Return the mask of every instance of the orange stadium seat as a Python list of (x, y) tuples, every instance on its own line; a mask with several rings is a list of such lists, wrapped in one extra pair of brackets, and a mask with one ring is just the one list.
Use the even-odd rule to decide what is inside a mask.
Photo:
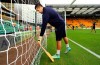
[[(81, 28), (81, 24), (82, 25), (86, 28), (91, 28), (91, 27), (93, 23), (93, 22), (97, 21), (92, 19), (88, 18), (90, 19), (80, 18), (75, 19), (77, 18), (68, 18), (70, 19), (65, 19), (67, 20), (67, 24), (68, 26), (66, 27), (71, 28), (73, 26), (77, 27), (76, 26), (79, 28)], [(97, 24), (96, 22), (96, 27), (99, 28), (100, 28), (100, 21), (99, 23), (100, 20), (98, 20)]]

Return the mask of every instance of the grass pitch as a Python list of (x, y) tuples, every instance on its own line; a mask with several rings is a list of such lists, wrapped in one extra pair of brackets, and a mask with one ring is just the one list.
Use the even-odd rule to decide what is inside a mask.
[[(64, 41), (62, 40), (61, 56), (61, 58), (59, 59), (55, 59), (55, 61), (53, 64), (48, 57), (47, 57), (45, 53), (43, 53), (43, 54), (40, 61), (40, 65), (100, 65), (100, 59), (99, 59), (83, 49), (70, 41), (69, 42), (70, 46), (72, 49), (69, 53), (65, 54), (64, 53), (65, 49), (66, 49)], [(84, 30), (80, 29), (82, 30), (67, 30), (67, 37), (71, 39), (85, 47), (89, 49), (97, 54), (99, 54), (100, 56), (100, 30), (96, 30), (96, 33), (92, 32), (90, 31), (92, 30)], [(54, 55), (56, 52), (56, 43), (55, 34), (56, 33), (52, 32), (51, 33), (48, 37), (47, 43), (48, 47), (47, 45), (47, 51), (51, 53), (51, 55)]]

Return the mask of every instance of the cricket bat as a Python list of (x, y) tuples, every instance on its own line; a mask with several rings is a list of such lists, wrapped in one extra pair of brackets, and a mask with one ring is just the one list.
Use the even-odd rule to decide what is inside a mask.
[(54, 59), (48, 51), (39, 43), (38, 43), (43, 50), (50, 59), (53, 63), (54, 61)]

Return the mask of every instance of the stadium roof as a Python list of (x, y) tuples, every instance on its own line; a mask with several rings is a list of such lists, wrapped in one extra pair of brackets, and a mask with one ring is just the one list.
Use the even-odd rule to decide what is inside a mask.
[[(40, 0), (40, 1), (43, 5), (46, 4), (67, 4), (67, 5), (71, 3), (73, 0)], [(90, 4), (88, 5), (95, 4), (100, 4), (100, 0), (76, 0), (74, 3), (74, 5), (78, 4), (76, 5), (86, 4)]]
[[(84, 17), (82, 16), (86, 17), (87, 15), (87, 17), (91, 16), (89, 17), (93, 16), (97, 16), (98, 17), (99, 16), (100, 18), (100, 0), (49, 0), (43, 1), (45, 0), (40, 0), (41, 4), (45, 6), (49, 6), (60, 12), (60, 13), (65, 11), (66, 8), (66, 16), (69, 16), (67, 17), (71, 16), (74, 17), (72, 16), (77, 16), (82, 17), (80, 16)], [(70, 4), (73, 2), (73, 3), (71, 6)]]
[(85, 5), (70, 5), (72, 6), (61, 4), (46, 4), (46, 6), (49, 6), (53, 8), (59, 12), (64, 12), (66, 9), (66, 16), (85, 16), (83, 17), (88, 16), (93, 16), (100, 17), (100, 5), (87, 5), (89, 4)]

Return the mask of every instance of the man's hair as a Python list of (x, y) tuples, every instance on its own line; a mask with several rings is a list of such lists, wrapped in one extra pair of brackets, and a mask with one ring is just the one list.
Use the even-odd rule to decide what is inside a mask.
[(35, 5), (35, 9), (40, 6), (44, 7), (39, 3), (36, 3)]

